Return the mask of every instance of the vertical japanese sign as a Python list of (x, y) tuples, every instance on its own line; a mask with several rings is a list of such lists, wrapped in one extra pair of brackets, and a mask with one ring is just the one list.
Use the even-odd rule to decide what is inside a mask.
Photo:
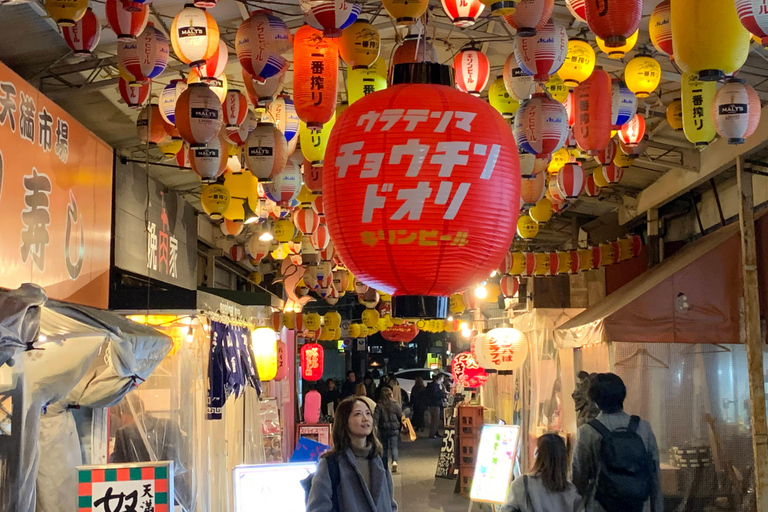
[(0, 224), (0, 287), (14, 288), (26, 282), (32, 282), (44, 287), (49, 297), (99, 307), (107, 307), (110, 244), (113, 152), (110, 147), (82, 126), (68, 114), (0, 62), (0, 210), (2, 217)]
[(99, 466), (78, 466), (78, 512), (174, 512), (173, 469), (173, 461), (159, 461), (150, 463), (122, 464), (114, 464)]
[(148, 178), (146, 172), (139, 167), (117, 161), (116, 165), (115, 182), (115, 205), (114, 262), (116, 267), (164, 282), (192, 290), (197, 288), (197, 258), (196, 254), (197, 226), (194, 208), (178, 194), (154, 179)]

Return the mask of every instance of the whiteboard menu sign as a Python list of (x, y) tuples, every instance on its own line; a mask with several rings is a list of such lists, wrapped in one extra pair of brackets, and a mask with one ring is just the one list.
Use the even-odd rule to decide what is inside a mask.
[(520, 430), (518, 426), (496, 425), (484, 425), (481, 434), (481, 438), (477, 455), (473, 481), (470, 496), (473, 501), (495, 503), (501, 504), (505, 502), (520, 440)]
[(288, 512), (305, 512), (305, 491), (301, 484), (302, 480), (315, 471), (316, 467), (316, 462), (288, 463), (238, 466), (233, 470), (234, 476), (235, 512), (252, 512), (256, 510)]

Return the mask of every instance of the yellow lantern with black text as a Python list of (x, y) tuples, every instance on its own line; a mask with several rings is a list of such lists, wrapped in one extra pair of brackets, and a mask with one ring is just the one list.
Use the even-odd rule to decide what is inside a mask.
[(613, 244), (607, 243), (605, 244), (600, 244), (599, 248), (600, 254), (600, 266), (608, 266), (613, 264), (615, 256), (614, 252), (614, 248)]
[(537, 235), (539, 230), (539, 226), (537, 222), (533, 220), (530, 216), (526, 215), (521, 215), (518, 221), (517, 226), (517, 232), (520, 237), (524, 239), (533, 239)]
[(670, 103), (667, 107), (666, 112), (666, 117), (667, 121), (672, 128), (676, 131), (683, 131), (683, 115), (682, 100), (678, 98)]
[(359, 338), (361, 333), (361, 326), (358, 324), (350, 324), (348, 328), (348, 333), (349, 337), (354, 338)]
[(342, 60), (352, 69), (367, 68), (373, 64), (379, 56), (380, 48), (380, 38), (378, 30), (366, 20), (359, 18), (356, 21), (343, 30), (339, 39), (339, 53)]
[(224, 173), (224, 185), (236, 199), (230, 202), (230, 206), (223, 214), (224, 218), (235, 221), (245, 221), (245, 211), (244, 207), (246, 202), (252, 211), (257, 211), (259, 206), (258, 185), (258, 181), (249, 170), (238, 169), (237, 172), (228, 171)]
[(251, 338), (251, 347), (256, 368), (258, 372), (259, 379), (263, 382), (272, 380), (276, 377), (278, 368), (277, 347), (277, 339), (275, 331), (267, 327), (258, 327), (252, 331)]
[(369, 328), (373, 328), (377, 327), (380, 316), (377, 310), (368, 308), (363, 311), (362, 316), (362, 321), (365, 326)]
[(426, 11), (429, 4), (429, 0), (382, 0), (382, 4), (391, 17), (395, 19), (398, 26), (409, 26), (414, 24)]
[(579, 260), (580, 265), (579, 270), (582, 271), (587, 271), (593, 269), (593, 258), (591, 249), (587, 248), (578, 250)]
[(205, 213), (213, 220), (218, 220), (222, 219), (224, 214), (230, 206), (231, 198), (230, 192), (225, 186), (217, 184), (212, 184), (204, 187), (201, 196), (202, 207)]
[(625, 44), (619, 47), (612, 48), (606, 46), (605, 41), (599, 37), (596, 36), (596, 40), (598, 47), (612, 59), (622, 59), (628, 52), (632, 50), (637, 42), (639, 33), (639, 29), (627, 38)]
[(625, 82), (628, 88), (639, 98), (643, 98), (647, 97), (658, 88), (661, 78), (661, 68), (659, 64), (653, 57), (646, 55), (638, 55), (631, 60), (625, 67), (624, 76)]
[[(621, 168), (627, 168), (632, 166), (634, 161), (636, 157), (633, 155), (628, 155), (621, 151), (617, 151), (613, 159), (613, 163), (617, 166)], [(597, 169), (595, 175), (602, 174)]]
[(567, 251), (557, 251), (557, 255), (558, 267), (555, 273), (559, 275), (562, 274), (566, 274), (570, 272), (572, 267), (571, 265), (572, 261), (571, 252)]
[(303, 324), (307, 331), (314, 332), (321, 328), (321, 318), (319, 314), (315, 312), (311, 312), (302, 315)]
[(512, 119), (520, 106), (520, 102), (518, 101), (509, 94), (504, 83), (503, 76), (498, 76), (489, 89), (489, 102), (493, 108), (497, 110), (505, 119)]
[(543, 252), (535, 252), (534, 255), (535, 261), (535, 265), (533, 275), (536, 276), (544, 276), (550, 274), (550, 262), (549, 253)]
[(387, 81), (385, 77), (377, 72), (374, 68), (355, 68), (348, 69), (347, 78), (347, 92), (348, 102), (350, 105), (368, 94), (386, 89), (387, 85)]
[(307, 126), (302, 120), (299, 129), (299, 140), (301, 152), (305, 159), (309, 161), (313, 166), (321, 166), (323, 162), (328, 141), (332, 129), (335, 124), (336, 116), (334, 115), (331, 120), (324, 124), (319, 129), (311, 130)]
[(88, 0), (45, 0), (45, 8), (49, 15), (60, 27), (69, 27), (73, 26), (81, 19), (85, 16), (89, 4)]
[(558, 75), (562, 78), (567, 87), (575, 87), (588, 78), (593, 72), (596, 62), (596, 56), (593, 48), (586, 40), (575, 38), (568, 41), (568, 50), (565, 61), (558, 71)]
[(533, 207), (529, 209), (529, 214), (532, 219), (539, 224), (548, 222), (551, 218), (553, 214), (552, 204), (548, 198), (544, 197)]
[(526, 266), (526, 258), (525, 253), (519, 251), (511, 252), (512, 258), (512, 264), (509, 273), (512, 275), (520, 275), (524, 273)]
[(456, 314), (462, 314), (466, 309), (462, 293), (457, 293), (449, 296), (449, 309), (451, 313)]
[(709, 81), (701, 81), (695, 73), (683, 73), (681, 77), (681, 94), (683, 130), (688, 141), (698, 146), (708, 145), (716, 136), (716, 127), (711, 114), (717, 90), (717, 82)]
[(281, 219), (274, 223), (274, 235), (275, 239), (279, 242), (288, 242), (292, 240), (296, 234), (296, 230), (294, 225), (292, 221), (287, 219)]
[(545, 84), (545, 88), (553, 99), (561, 103), (565, 102), (568, 97), (569, 89), (561, 77), (554, 73)]
[(324, 327), (330, 329), (339, 329), (341, 324), (341, 316), (338, 312), (334, 311), (330, 311), (324, 314)]

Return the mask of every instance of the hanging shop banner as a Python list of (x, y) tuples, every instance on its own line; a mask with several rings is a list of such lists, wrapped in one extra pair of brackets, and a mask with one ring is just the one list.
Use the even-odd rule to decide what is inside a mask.
[(78, 505), (77, 512), (174, 512), (173, 461), (159, 461), (148, 463), (118, 464), (78, 467)]
[(114, 251), (115, 267), (194, 291), (197, 286), (197, 221), (194, 207), (183, 199), (180, 195), (153, 178), (148, 178), (146, 173), (140, 166), (121, 162), (118, 158), (115, 164), (115, 222)]
[(0, 287), (15, 288), (29, 281), (44, 287), (49, 297), (102, 308), (108, 306), (113, 154), (112, 149), (59, 107), (0, 62), (0, 215)]
[(478, 502), (505, 503), (520, 440), (520, 426), (509, 425), (483, 425), (470, 496), (472, 500)]

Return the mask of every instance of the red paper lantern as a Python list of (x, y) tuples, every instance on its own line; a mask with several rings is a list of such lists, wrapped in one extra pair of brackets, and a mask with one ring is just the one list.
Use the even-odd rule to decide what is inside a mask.
[(387, 340), (392, 342), (407, 343), (411, 342), (419, 333), (419, 329), (415, 324), (408, 322), (398, 325), (394, 325), (381, 332), (382, 337)]
[[(335, 250), (335, 246), (332, 240), (329, 240), (327, 245), (325, 249), (319, 251), (320, 256), (322, 261), (335, 262), (339, 259), (337, 255)], [(316, 234), (320, 231), (320, 227), (316, 233)]]
[(441, 0), (443, 8), (446, 13), (454, 25), (464, 28), (475, 24), (476, 20), (482, 12), (485, 6), (480, 0)]
[(223, 234), (228, 237), (236, 237), (242, 233), (244, 226), (242, 220), (236, 220), (224, 219), (224, 221), (220, 224), (220, 228)]
[(293, 96), (296, 112), (300, 119), (304, 121), (309, 129), (316, 129), (331, 120), (335, 112), (338, 85), (337, 81), (339, 56), (337, 44), (335, 40), (323, 37), (323, 33), (305, 24), (296, 33), (294, 40), (294, 92)]
[(612, 124), (612, 86), (610, 77), (603, 69), (595, 69), (588, 79), (574, 89), (575, 122), (574, 133), (579, 147), (591, 154), (595, 154), (606, 147), (610, 143)]
[(597, 153), (594, 158), (599, 164), (603, 165), (607, 165), (612, 162), (618, 150), (615, 142), (610, 141), (608, 145), (602, 150)]
[[(311, 241), (312, 245), (315, 249), (319, 251), (323, 251), (328, 248), (331, 239), (330, 234), (326, 225), (317, 223), (319, 224), (311, 235)], [(324, 260), (329, 260), (332, 258), (321, 258)]]
[(224, 101), (222, 105), (223, 115), (223, 120), (227, 129), (235, 131), (244, 121), (248, 112), (248, 107), (247, 98), (238, 90), (234, 89), (230, 89), (227, 93)]
[(334, 38), (341, 36), (342, 30), (356, 21), (361, 11), (361, 5), (356, 3), (345, 0), (311, 0), (311, 1), (300, 1), (304, 15), (305, 22), (310, 26), (322, 32), (325, 37)]
[(565, 102), (563, 104), (567, 114), (568, 126), (573, 127), (575, 123), (575, 109), (574, 90), (569, 91), (569, 92)]
[(642, 0), (603, 1), (592, 0), (585, 3), (586, 19), (590, 29), (599, 37), (605, 41), (606, 48), (614, 48), (625, 46), (627, 38), (638, 30), (642, 12)]
[(543, 93), (535, 93), (531, 99), (523, 103), (515, 116), (515, 122), (513, 131), (517, 143), (522, 150), (540, 157), (547, 157), (559, 149), (564, 145), (567, 135), (567, 115), (562, 104)]
[(217, 48), (211, 57), (210, 57), (196, 69), (203, 81), (207, 81), (214, 80), (224, 74), (228, 61), (228, 48), (224, 39), (220, 39)]
[(514, 263), (514, 257), (512, 252), (507, 252), (504, 257), (504, 258), (498, 268), (498, 272), (501, 274), (510, 274), (511, 270)]
[(486, 381), (488, 376), (484, 369), (481, 367), (471, 352), (462, 352), (454, 356), (452, 364), (452, 373), (454, 382), (464, 387), (475, 388), (483, 385)]
[(554, 6), (554, 0), (530, 0), (517, 2), (516, 9), (514, 13), (504, 16), (504, 20), (511, 26), (517, 30), (517, 35), (523, 37), (530, 37), (535, 36), (540, 29), (550, 20)]
[(99, 44), (101, 27), (98, 19), (89, 6), (83, 17), (72, 26), (62, 26), (62, 33), (66, 43), (72, 50), (75, 56), (84, 57), (90, 56), (92, 51)]
[(312, 202), (312, 207), (315, 212), (320, 216), (322, 223), (324, 218), (324, 206), (323, 199), (322, 195), (318, 194), (314, 198)]
[(517, 293), (519, 289), (519, 280), (517, 277), (509, 275), (504, 275), (501, 279), (499, 284), (502, 293), (504, 297), (509, 298), (514, 297)]
[(176, 102), (175, 113), (176, 126), (182, 138), (193, 148), (203, 147), (218, 136), (221, 128), (223, 115), (221, 102), (214, 92), (204, 83), (191, 83), (186, 90), (180, 94)]
[(630, 147), (637, 146), (642, 140), (645, 134), (646, 124), (644, 118), (639, 114), (634, 114), (636, 115), (621, 127), (618, 133), (619, 138), (621, 142)]
[(535, 81), (545, 82), (561, 67), (565, 60), (568, 48), (568, 38), (565, 28), (550, 19), (545, 25), (538, 30), (537, 38), (515, 36), (515, 57), (522, 70), (527, 74), (533, 76)]
[(603, 167), (600, 171), (595, 172), (601, 172), (605, 181), (610, 184), (615, 184), (619, 183), (623, 176), (624, 169), (612, 163)]
[(295, 211), (293, 215), (293, 220), (295, 227), (304, 234), (309, 235), (313, 234), (320, 224), (320, 218), (313, 209), (308, 207), (304, 208), (301, 208)]
[(138, 35), (142, 33), (147, 25), (149, 16), (148, 4), (135, 4), (140, 8), (131, 10), (127, 4), (133, 3), (125, 0), (107, 0), (105, 7), (106, 16), (111, 29), (114, 31), (120, 41), (134, 41)]
[(489, 79), (490, 71), (490, 66), (487, 57), (480, 51), (472, 49), (467, 49), (459, 52), (455, 57), (453, 61), (454, 74), (456, 87), (460, 90), (478, 96), (486, 87)]
[[(585, 191), (588, 197), (596, 197), (600, 195), (601, 188), (595, 183), (594, 176), (590, 174), (590, 175), (586, 177), (585, 182)], [(597, 170), (594, 172), (601, 172), (601, 170)]]
[(553, 251), (547, 255), (549, 262), (549, 266), (548, 270), (546, 274), (548, 276), (552, 276), (558, 274), (558, 272), (560, 261), (560, 257), (559, 253)]
[(167, 135), (164, 126), (164, 122), (161, 115), (160, 110), (158, 105), (153, 103), (145, 106), (141, 111), (138, 116), (136, 124), (139, 138), (142, 144), (150, 143), (151, 144), (159, 144)]
[(557, 176), (550, 176), (548, 179), (547, 188), (547, 192), (545, 193), (553, 204), (553, 205), (565, 202), (565, 196), (564, 192), (560, 188)]
[(583, 170), (579, 164), (575, 163), (567, 163), (557, 175), (557, 182), (559, 190), (563, 193), (566, 199), (574, 199), (578, 197), (584, 189), (585, 183), (585, 175)]
[(534, 275), (536, 271), (537, 267), (537, 262), (535, 253), (531, 252), (523, 253), (525, 260), (525, 264), (523, 269), (521, 275), (526, 277), (530, 277)]
[(117, 52), (118, 62), (123, 71), (131, 77), (130, 86), (138, 86), (143, 82), (159, 75), (165, 70), (169, 55), (169, 42), (166, 36), (159, 30), (149, 23), (141, 34), (133, 41), (118, 42)]
[[(649, 21), (649, 33), (651, 41), (655, 48), (660, 52), (672, 57), (673, 53), (672, 31), (671, 20), (671, 4), (670, 0), (663, 0), (654, 8)], [(736, 0), (737, 4), (744, 1), (744, 0)], [(746, 0), (748, 2), (752, 0)]]
[(240, 262), (245, 258), (246, 254), (245, 248), (241, 245), (233, 245), (230, 249), (230, 258), (235, 262)]
[(579, 250), (573, 250), (569, 251), (570, 259), (570, 266), (568, 270), (568, 274), (574, 274), (579, 273), (581, 265), (581, 255)]
[[(340, 256), (355, 276), (370, 285), (391, 295), (420, 295), (447, 296), (487, 277), (503, 257), (514, 236), (519, 200), (519, 164), (515, 142), (507, 123), (496, 110), (484, 101), (446, 86), (421, 84), (401, 84), (367, 95), (350, 106), (337, 121), (329, 140), (324, 166), (323, 191), (326, 221)], [(484, 215), (480, 216), (471, 208), (471, 204), (483, 204)], [(415, 118), (398, 113), (419, 110)]]
[(138, 109), (142, 107), (148, 96), (149, 92), (149, 82), (144, 83), (137, 87), (132, 87), (123, 77), (119, 77), (118, 89), (121, 97), (128, 107)]
[(301, 371), (303, 379), (309, 381), (317, 381), (322, 377), (324, 365), (324, 349), (320, 344), (314, 343), (307, 343), (302, 346), (300, 351)]

